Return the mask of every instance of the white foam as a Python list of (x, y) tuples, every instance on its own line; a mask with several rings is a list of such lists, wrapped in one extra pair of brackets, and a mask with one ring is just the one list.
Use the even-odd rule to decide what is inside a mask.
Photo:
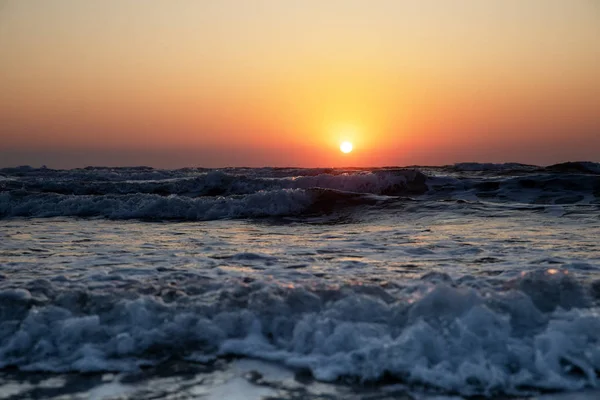
[[(473, 289), (426, 283), (432, 289), (415, 298), (413, 292), (405, 298), (400, 292), (393, 302), (384, 302), (377, 297), (346, 289), (337, 301), (323, 302), (318, 295), (300, 288), (283, 290), (279, 285), (262, 285), (240, 292), (235, 303), (214, 304), (213, 295), (182, 296), (170, 303), (149, 295), (132, 300), (104, 298), (90, 309), (101, 310), (96, 314), (82, 316), (68, 309), (72, 304), (32, 307), (18, 326), (4, 328), (0, 349), (0, 366), (15, 365), (24, 370), (69, 371), (127, 371), (177, 355), (206, 362), (218, 355), (233, 354), (279, 362), (294, 368), (309, 369), (318, 380), (331, 381), (344, 377), (353, 377), (361, 381), (376, 381), (390, 375), (408, 384), (420, 384), (463, 394), (518, 394), (533, 388), (548, 390), (576, 390), (598, 386), (596, 374), (600, 369), (600, 352), (595, 344), (600, 326), (600, 317), (596, 308), (571, 308), (559, 297), (534, 301), (556, 301), (543, 304), (548, 312), (542, 313), (522, 291), (517, 297), (509, 292), (486, 292), (485, 296)], [(538, 281), (547, 288), (552, 284), (566, 296), (579, 290), (558, 279), (556, 274), (537, 274), (516, 283), (526, 291), (533, 287), (531, 281)], [(15, 296), (11, 301), (18, 305), (32, 302), (28, 296)], [(566, 308), (551, 308), (561, 304)]]

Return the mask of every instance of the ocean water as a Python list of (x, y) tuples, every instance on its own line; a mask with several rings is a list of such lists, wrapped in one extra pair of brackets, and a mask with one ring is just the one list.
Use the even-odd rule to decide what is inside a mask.
[(460, 164), (444, 167), (357, 169), (250, 168), (158, 170), (145, 167), (56, 170), (25, 167), (0, 169), (0, 399), (43, 398), (374, 399), (456, 399), (473, 396), (494, 398), (593, 399), (600, 395), (600, 164), (579, 162), (543, 167), (515, 164)]

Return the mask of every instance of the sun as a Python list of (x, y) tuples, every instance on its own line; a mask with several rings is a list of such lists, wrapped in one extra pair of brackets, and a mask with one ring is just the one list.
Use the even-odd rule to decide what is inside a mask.
[(345, 141), (340, 144), (340, 151), (344, 153), (350, 153), (353, 149), (353, 145), (351, 142)]

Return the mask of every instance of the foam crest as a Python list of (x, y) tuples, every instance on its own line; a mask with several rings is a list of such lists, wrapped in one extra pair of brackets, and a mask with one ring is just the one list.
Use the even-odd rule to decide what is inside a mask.
[[(287, 287), (276, 283), (229, 281), (218, 284), (179, 275), (178, 291), (148, 287), (140, 280), (137, 295), (119, 293), (119, 286), (83, 289), (70, 288), (69, 282), (33, 283), (26, 289), (0, 289), (0, 367), (15, 366), (24, 370), (63, 371), (114, 371), (129, 370), (175, 358), (205, 362), (227, 354), (265, 359), (308, 370), (319, 380), (354, 379), (360, 381), (396, 380), (411, 385), (423, 385), (447, 392), (468, 395), (522, 394), (537, 390), (571, 390), (598, 386), (596, 375), (600, 370), (600, 351), (597, 345), (597, 335), (600, 325), (597, 309), (578, 304), (559, 304), (551, 311), (527, 295), (527, 281), (533, 279), (553, 286), (556, 276), (534, 272), (515, 281), (514, 288), (481, 291), (466, 287), (421, 281), (421, 287), (382, 296), (380, 287), (349, 286), (339, 289), (305, 286)], [(588, 290), (573, 280), (577, 289), (561, 287), (568, 294)], [(36, 293), (44, 287), (45, 298)], [(165, 276), (165, 283), (176, 278)]]

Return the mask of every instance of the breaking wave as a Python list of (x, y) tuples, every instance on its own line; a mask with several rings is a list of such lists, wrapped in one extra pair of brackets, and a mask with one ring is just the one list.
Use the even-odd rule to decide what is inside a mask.
[[(271, 191), (281, 189), (306, 189), (315, 187), (320, 188), (362, 193), (397, 195), (424, 191), (425, 176), (418, 171), (406, 170), (374, 172), (362, 171), (351, 173), (307, 175), (301, 175), (286, 177), (263, 176), (259, 171), (247, 171), (252, 174), (225, 172), (218, 170), (193, 174), (183, 173), (162, 179), (139, 179), (139, 171), (135, 170), (126, 174), (121, 171), (121, 180), (116, 180), (114, 173), (91, 177), (88, 170), (83, 172), (78, 170), (69, 175), (60, 170), (57, 174), (36, 174), (21, 176), (17, 179), (4, 180), (0, 186), (0, 190), (8, 191), (15, 190), (72, 195), (144, 194), (177, 195), (192, 197), (201, 196), (223, 196), (249, 194), (261, 191)], [(172, 171), (162, 172), (158, 170), (157, 175), (164, 176)]]
[(195, 220), (288, 216), (306, 213), (331, 212), (346, 205), (372, 204), (378, 201), (371, 195), (423, 193), (426, 189), (425, 176), (421, 173), (413, 170), (377, 173), (361, 172), (354, 174), (324, 174), (283, 178), (264, 178), (230, 174), (219, 171), (203, 172), (198, 176), (173, 179), (147, 181), (143, 180), (106, 181), (83, 179), (76, 173), (68, 179), (49, 176), (41, 178), (33, 171), (25, 170), (35, 177), (26, 179), (22, 177), (0, 180), (0, 217), (54, 217), (58, 216), (101, 217), (114, 219)]
[[(50, 217), (61, 216), (100, 217), (116, 219), (149, 219), (208, 220), (212, 219), (296, 216), (305, 213), (332, 212), (351, 203), (356, 205), (377, 203), (372, 196), (411, 196), (428, 201), (452, 200), (487, 201), (527, 204), (566, 205), (577, 204), (600, 205), (600, 167), (597, 163), (581, 162), (559, 164), (544, 168), (519, 164), (487, 164), (467, 163), (446, 167), (414, 169), (393, 168), (359, 169), (230, 168), (221, 170), (193, 169), (171, 170), (156, 170), (146, 167), (124, 168), (90, 168), (71, 170), (34, 169), (29, 167), (0, 169), (0, 218), (13, 217)], [(360, 201), (351, 193), (363, 195)]]

